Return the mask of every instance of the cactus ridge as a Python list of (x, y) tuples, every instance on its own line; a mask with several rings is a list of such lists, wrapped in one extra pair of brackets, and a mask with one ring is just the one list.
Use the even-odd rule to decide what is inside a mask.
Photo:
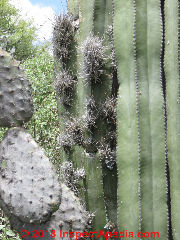
[[(165, 162), (164, 144), (165, 140), (164, 127), (163, 123), (164, 117), (163, 106), (164, 108), (164, 100), (162, 94), (162, 82), (161, 63), (160, 63), (162, 51), (161, 46), (162, 45), (161, 41), (162, 37), (161, 28), (160, 4), (153, 2), (153, 5), (147, 1), (142, 3), (143, 2), (136, 0), (136, 7), (137, 11), (136, 18), (136, 46), (137, 70), (139, 86), (139, 104), (139, 134), (141, 150), (140, 152), (141, 168), (141, 207), (142, 227), (143, 232), (153, 230), (159, 231), (162, 240), (167, 238), (167, 208), (166, 185)], [(163, 221), (159, 222), (159, 216), (163, 216)], [(145, 12), (143, 18), (141, 12)], [(156, 143), (160, 143), (158, 147), (157, 147)], [(160, 200), (162, 205), (159, 207)], [(152, 178), (152, 182), (148, 180)], [(147, 193), (147, 189), (151, 189)], [(152, 208), (154, 212), (150, 212)], [(160, 133), (157, 135), (157, 131)]]
[(166, 81), (166, 100), (167, 122), (167, 140), (168, 158), (169, 168), (170, 184), (171, 212), (172, 230), (173, 240), (179, 239), (180, 235), (179, 226), (180, 221), (180, 217), (177, 213), (180, 208), (179, 200), (180, 198), (180, 189), (177, 183), (179, 180), (179, 175), (180, 167), (179, 169), (180, 141), (179, 136), (180, 130), (179, 126), (180, 120), (179, 94), (180, 79), (179, 76), (179, 61), (178, 63), (179, 55), (179, 15), (179, 1), (177, 0), (172, 1), (166, 0), (165, 3), (165, 48), (164, 65)]
[(164, 66), (164, 62), (165, 44), (165, 23), (164, 8), (165, 6), (164, 1), (161, 1), (160, 5), (161, 11), (161, 31), (162, 35), (161, 46), (161, 56), (160, 61), (161, 69), (160, 74), (161, 72), (161, 77), (160, 82), (161, 80), (161, 86), (164, 103), (163, 102), (164, 120), (164, 127), (165, 137), (164, 141), (165, 145), (165, 166), (166, 184), (167, 202), (167, 239), (172, 239), (172, 232), (171, 213), (170, 192), (169, 167), (168, 158), (167, 139), (167, 113), (166, 108), (167, 110), (166, 101), (166, 83)]
[(133, 35), (134, 53), (134, 60), (135, 72), (136, 90), (136, 105), (137, 123), (137, 128), (138, 134), (137, 138), (138, 144), (138, 189), (139, 207), (139, 231), (143, 230), (142, 229), (142, 218), (141, 193), (141, 148), (140, 131), (140, 123), (139, 106), (139, 85), (138, 76), (137, 61), (137, 57), (136, 40), (136, 17), (137, 19), (136, 10), (136, 0), (133, 0), (134, 12), (134, 18), (133, 31)]
[[(85, 150), (84, 159), (83, 165), (85, 170), (86, 175), (85, 182), (85, 197), (87, 204), (87, 209), (92, 213), (96, 211), (96, 216), (93, 220), (93, 228), (99, 230), (103, 228), (106, 222), (105, 207), (104, 205), (102, 179), (101, 166), (100, 162), (96, 153), (97, 149), (96, 145), (97, 139), (94, 138), (93, 134), (95, 131), (98, 117), (97, 102), (93, 92), (93, 85), (101, 85), (102, 79), (100, 77), (104, 73), (98, 70), (103, 70), (103, 62), (106, 56), (105, 55), (104, 48), (102, 43), (102, 39), (97, 37), (93, 35), (94, 27), (94, 7), (95, 1), (86, 2), (81, 0), (80, 3), (80, 30), (79, 35), (80, 39), (79, 46), (81, 50), (79, 57), (79, 67), (78, 92), (78, 109), (81, 109), (78, 116), (83, 116), (84, 121), (86, 126), (90, 127), (85, 129), (85, 139), (83, 147)], [(92, 57), (92, 66), (87, 68), (87, 62), (91, 60)], [(93, 43), (89, 46), (89, 50), (93, 53), (87, 52), (88, 48), (87, 42)], [(93, 177), (97, 178), (94, 184), (92, 181)], [(97, 49), (101, 55), (99, 57), (97, 54)], [(98, 66), (93, 65), (97, 60)], [(93, 188), (96, 183), (96, 190)], [(98, 207), (94, 206), (95, 201)], [(94, 42), (96, 37), (97, 42), (98, 43)], [(93, 72), (95, 74), (93, 77)]]
[(136, 85), (135, 72), (134, 49), (133, 37), (134, 15), (133, 13), (134, 9), (134, 5), (132, 1), (123, 1), (113, 0), (114, 7), (113, 30), (114, 45), (117, 63), (119, 87), (117, 103), (117, 158), (118, 180), (118, 225), (119, 229), (125, 229), (132, 231), (136, 234), (139, 228), (139, 210), (138, 181), (138, 133), (137, 124), (136, 101)]

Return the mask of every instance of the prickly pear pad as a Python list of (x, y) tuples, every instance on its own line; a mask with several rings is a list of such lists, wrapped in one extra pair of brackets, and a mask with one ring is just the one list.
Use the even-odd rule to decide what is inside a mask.
[[(74, 232), (76, 237), (76, 231), (77, 232), (82, 232), (88, 229), (89, 227), (89, 215), (88, 213), (80, 202), (78, 198), (74, 194), (66, 185), (62, 183), (61, 188), (62, 186), (62, 194), (61, 203), (59, 208), (56, 212), (52, 214), (50, 220), (45, 223), (37, 224), (24, 223), (18, 219), (16, 217), (12, 216), (9, 218), (11, 226), (19, 233), (24, 230), (29, 231), (28, 240), (32, 240), (37, 239), (37, 232), (41, 231), (41, 235), (43, 231), (43, 240), (48, 240), (52, 239), (57, 240), (63, 240), (61, 239), (67, 240), (71, 239), (73, 240), (78, 238), (74, 237), (71, 238), (66, 236), (62, 238), (60, 235), (60, 230), (63, 232)], [(53, 237), (50, 236), (52, 232), (53, 229), (54, 234), (52, 234)]]
[(49, 220), (52, 213), (58, 210), (60, 204), (61, 192), (60, 186), (58, 182), (58, 178), (52, 165), (44, 152), (28, 133), (23, 128), (12, 128), (6, 133), (4, 138), (0, 145), (0, 206), (5, 207), (6, 209), (6, 214), (10, 216), (13, 215), (21, 221), (28, 223), (40, 223)]
[(8, 53), (0, 49), (0, 127), (4, 127), (19, 126), (26, 122), (32, 117), (33, 113), (33, 106), (31, 94), (31, 87), (29, 81), (26, 77), (22, 69), (20, 69), (18, 62), (13, 59)]

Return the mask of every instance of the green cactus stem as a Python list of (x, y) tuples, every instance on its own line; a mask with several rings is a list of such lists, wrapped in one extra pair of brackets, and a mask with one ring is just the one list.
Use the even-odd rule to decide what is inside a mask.
[(139, 198), (138, 194), (139, 188), (139, 172), (138, 167), (139, 163), (138, 144), (138, 131), (137, 124), (136, 101), (136, 85), (135, 72), (134, 49), (133, 41), (134, 9), (133, 2), (129, 0), (122, 1), (114, 0), (114, 22), (113, 26), (114, 32), (113, 34), (114, 38), (114, 44), (118, 69), (118, 78), (120, 86), (119, 88), (117, 104), (117, 155), (118, 179), (118, 225), (120, 229), (126, 229), (137, 234), (139, 227)]
[(165, 150), (164, 115), (163, 106), (161, 66), (160, 62), (161, 56), (161, 29), (160, 6), (160, 1), (120, 1), (114, 0), (114, 36), (115, 50), (118, 66), (118, 74), (120, 85), (118, 99), (118, 147), (117, 151), (118, 155), (117, 159), (118, 167), (118, 219), (119, 227), (136, 233), (140, 230), (144, 232), (149, 231), (158, 231), (160, 235), (160, 239), (167, 239), (168, 232), (167, 225), (167, 219), (165, 159)]
[[(103, 229), (106, 223), (106, 218), (103, 194), (102, 180), (101, 165), (99, 160), (95, 153), (84, 152), (84, 149), (80, 147), (76, 147), (77, 154), (73, 162), (77, 167), (82, 164), (85, 170), (85, 177), (84, 181), (85, 193), (85, 197), (87, 206), (87, 210), (95, 214), (95, 217), (92, 224), (94, 229), (99, 230)], [(79, 71), (78, 85), (77, 90), (78, 100), (77, 111), (80, 116), (86, 115), (87, 107), (87, 103), (91, 97), (92, 93), (91, 82), (84, 79), (83, 71), (84, 63), (84, 58), (82, 45), (85, 46), (84, 44), (87, 39), (93, 32), (94, 5), (94, 1), (86, 1), (80, 0), (80, 16), (79, 43), (79, 47), (81, 50), (78, 55)], [(91, 138), (91, 133), (86, 130), (85, 137), (85, 144), (92, 143), (87, 139)], [(93, 78), (89, 78), (90, 81)], [(79, 156), (77, 155), (79, 151)]]
[(180, 61), (179, 48), (179, 38), (180, 34), (179, 25), (179, 21), (180, 13), (179, 15), (180, 8), (178, 0), (171, 1), (167, 0), (165, 2), (165, 58), (164, 65), (165, 69), (166, 87), (167, 118), (167, 142), (168, 156), (170, 176), (171, 212), (172, 227), (173, 239), (176, 240), (180, 238), (180, 217), (178, 213), (180, 209), (180, 189), (179, 184), (180, 178), (179, 174), (180, 170), (180, 166), (179, 162), (180, 158), (180, 75), (179, 77), (180, 72), (179, 59)]
[(164, 118), (164, 102), (162, 84), (161, 57), (162, 47), (162, 21), (161, 16), (160, 1), (142, 1), (138, 0), (135, 1), (136, 13), (136, 24), (135, 28), (136, 46), (137, 79), (138, 83), (138, 107), (139, 129), (140, 151), (140, 181), (141, 187), (140, 191), (141, 197), (141, 228), (143, 232), (158, 231), (160, 235), (160, 239), (168, 239), (167, 216), (167, 203), (166, 188), (165, 143)]
[(68, 12), (69, 14), (73, 14), (73, 15), (75, 18), (77, 22), (76, 21), (77, 25), (79, 21), (78, 17), (79, 19), (79, 0), (68, 0), (67, 3)]

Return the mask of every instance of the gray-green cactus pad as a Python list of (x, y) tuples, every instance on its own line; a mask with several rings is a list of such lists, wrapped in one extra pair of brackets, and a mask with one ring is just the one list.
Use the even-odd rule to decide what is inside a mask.
[(33, 106), (31, 94), (31, 87), (29, 81), (25, 76), (23, 70), (19, 68), (18, 63), (14, 60), (12, 58), (8, 53), (0, 49), (0, 127), (4, 127), (19, 126), (26, 122), (32, 117), (33, 113)]
[(40, 223), (48, 220), (53, 212), (57, 211), (60, 204), (61, 190), (56, 173), (55, 172), (52, 165), (47, 157), (46, 157), (44, 152), (27, 132), (21, 128), (12, 128), (6, 133), (4, 138), (0, 145), (0, 205), (3, 208), (7, 208), (6, 213), (9, 215), (13, 215), (20, 219), (23, 222), (31, 223), (32, 222)]
[[(39, 224), (32, 224), (24, 223), (17, 218), (12, 215), (11, 215), (9, 219), (12, 227), (19, 233), (23, 230), (27, 230), (29, 233), (28, 240), (32, 240), (36, 238), (32, 237), (35, 232), (31, 232), (35, 230), (38, 232), (39, 230), (43, 231), (43, 240), (49, 240), (56, 239), (54, 240), (69, 239), (76, 239), (76, 232), (81, 232), (85, 231), (88, 226), (89, 216), (82, 205), (80, 204), (79, 200), (74, 194), (66, 185), (63, 184), (61, 185), (62, 189), (62, 198), (60, 206), (58, 210), (52, 215), (50, 220), (48, 222)], [(65, 237), (64, 238), (60, 237), (60, 230), (62, 230), (62, 232), (74, 232), (75, 238)], [(50, 237), (51, 231), (52, 230), (54, 230), (56, 234), (55, 238)], [(3, 209), (6, 214), (6, 208), (3, 208)], [(48, 232), (48, 237), (47, 234), (47, 230)]]

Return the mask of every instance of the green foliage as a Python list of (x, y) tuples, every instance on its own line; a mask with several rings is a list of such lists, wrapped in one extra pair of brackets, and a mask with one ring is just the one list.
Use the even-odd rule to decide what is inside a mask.
[(45, 48), (46, 46), (37, 51), (37, 55), (32, 59), (26, 60), (22, 66), (26, 69), (26, 74), (29, 78), (33, 89), (33, 95), (34, 107), (35, 111), (32, 118), (25, 126), (29, 131), (32, 136), (34, 137), (35, 141), (39, 143), (45, 150), (47, 155), (54, 163), (58, 161), (58, 148), (57, 144), (58, 124), (58, 116), (57, 111), (56, 98), (52, 83), (53, 81), (53, 66), (54, 66), (52, 57)]
[(2, 48), (9, 52), (12, 52), (13, 56), (18, 60), (23, 60), (23, 61), (30, 57), (32, 57), (35, 53), (37, 49), (37, 47), (33, 45), (34, 40), (35, 42), (36, 36), (36, 29), (33, 25), (33, 21), (27, 21), (23, 20), (20, 16), (19, 10), (10, 4), (9, 0), (1, 0), (0, 3), (0, 17), (1, 15), (0, 22), (0, 44)]
[(5, 217), (3, 215), (0, 209), (0, 239), (3, 240), (20, 240), (20, 237), (10, 229), (10, 227), (8, 219)]
[(0, 142), (1, 142), (4, 135), (8, 128), (0, 128)]

